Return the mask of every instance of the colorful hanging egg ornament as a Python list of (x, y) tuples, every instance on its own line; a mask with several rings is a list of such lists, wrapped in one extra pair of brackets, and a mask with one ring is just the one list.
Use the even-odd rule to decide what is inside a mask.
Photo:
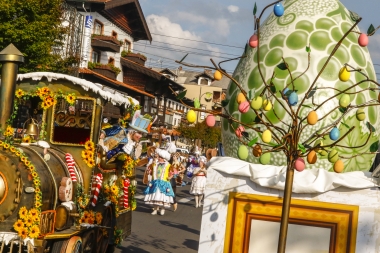
[(307, 161), (309, 164), (313, 164), (316, 163), (317, 159), (317, 155), (315, 151), (313, 150), (311, 150), (307, 156)]
[(241, 103), (240, 104), (238, 108), (241, 113), (247, 113), (249, 111), (250, 107), (250, 105), (248, 101), (245, 101)]
[(318, 116), (316, 112), (314, 111), (310, 111), (307, 117), (307, 121), (309, 125), (315, 125), (318, 121)]
[(246, 129), (242, 126), (239, 126), (235, 131), (236, 136), (239, 138), (243, 137), (242, 136), (242, 132), (246, 131), (244, 130)]
[(262, 139), (264, 143), (270, 143), (271, 139), (272, 139), (272, 135), (270, 130), (268, 129), (266, 130), (262, 133)]
[(238, 155), (239, 159), (244, 160), (246, 160), (248, 157), (249, 151), (248, 153), (248, 148), (244, 145), (240, 145), (238, 151)]
[(243, 93), (239, 93), (237, 97), (237, 103), (240, 104), (245, 101), (246, 101), (246, 98)]
[(214, 115), (210, 114), (206, 117), (206, 122), (207, 126), (212, 127), (214, 126), (216, 122), (215, 117)]
[(349, 80), (350, 78), (350, 72), (348, 71), (346, 66), (344, 66), (340, 69), (339, 74), (339, 79), (343, 82), (345, 82)]
[(344, 108), (346, 108), (350, 103), (351, 102), (350, 97), (348, 94), (344, 94), (340, 97), (339, 101), (339, 105)]
[(187, 116), (186, 117), (189, 123), (194, 123), (196, 121), (197, 117), (195, 112), (196, 111), (190, 110), (187, 112)]
[(258, 38), (257, 34), (254, 34), (250, 37), (249, 42), (249, 46), (252, 48), (256, 48), (258, 45)]
[(269, 153), (264, 153), (266, 154), (262, 154), (259, 159), (260, 163), (264, 165), (266, 165), (270, 163), (271, 154)]
[(296, 92), (293, 92), (289, 95), (288, 100), (288, 101), (291, 106), (295, 106), (298, 102), (298, 96)]
[(367, 34), (363, 33), (361, 33), (358, 39), (358, 43), (361, 47), (365, 47), (367, 46), (369, 42)]
[(272, 105), (271, 101), (270, 101), (266, 99), (263, 101), (263, 109), (266, 111), (270, 111), (272, 109)]
[(260, 157), (262, 154), (262, 149), (260, 145), (258, 144), (256, 144), (253, 148), (252, 152), (255, 157)]
[(356, 113), (356, 117), (358, 121), (362, 121), (365, 120), (366, 116), (364, 110), (365, 109), (359, 108), (361, 109), (358, 109)]
[(280, 3), (278, 3), (274, 5), (274, 9), (273, 11), (276, 16), (279, 17), (283, 16), (284, 12), (284, 8), (282, 4)]
[(337, 160), (334, 164), (333, 168), (336, 173), (340, 173), (343, 172), (344, 168), (344, 164), (342, 160)]
[(335, 127), (330, 131), (329, 135), (330, 139), (334, 141), (338, 140), (340, 136), (340, 132), (338, 128), (336, 127)]
[(304, 170), (305, 168), (305, 162), (303, 158), (297, 158), (294, 163), (294, 168), (298, 171), (300, 172)]
[(263, 98), (261, 96), (257, 96), (257, 97), (251, 100), (251, 105), (250, 103), (251, 107), (255, 110), (259, 110), (263, 105)]
[(218, 81), (222, 79), (222, 73), (218, 70), (217, 69), (214, 73), (214, 80), (217, 80)]
[(339, 160), (339, 155), (337, 150), (334, 149), (330, 151), (328, 155), (328, 158), (329, 162), (334, 163)]

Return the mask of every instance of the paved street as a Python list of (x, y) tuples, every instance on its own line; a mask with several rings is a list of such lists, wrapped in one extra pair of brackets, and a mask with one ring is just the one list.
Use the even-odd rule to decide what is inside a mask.
[(175, 212), (167, 209), (164, 216), (158, 215), (154, 216), (150, 214), (152, 211), (151, 206), (144, 205), (142, 191), (146, 188), (142, 183), (142, 176), (146, 167), (136, 169), (138, 184), (136, 193), (137, 203), (137, 207), (132, 216), (132, 233), (115, 252), (154, 253), (161, 253), (165, 252), (176, 253), (193, 253), (198, 251), (198, 245), (201, 222), (202, 208), (195, 208), (193, 196), (189, 194), (190, 183), (183, 187), (177, 187), (177, 194), (178, 208)]

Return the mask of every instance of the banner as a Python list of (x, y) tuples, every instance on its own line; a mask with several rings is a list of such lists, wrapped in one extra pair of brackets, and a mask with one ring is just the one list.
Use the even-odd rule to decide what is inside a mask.
[(90, 57), (89, 58), (90, 52), (91, 44), (91, 33), (93, 25), (93, 20), (92, 16), (88, 15), (86, 15), (85, 22), (84, 36), (83, 43), (83, 54), (82, 52), (83, 59), (82, 64), (86, 66), (81, 66), (83, 67), (87, 67), (87, 62), (89, 61)]

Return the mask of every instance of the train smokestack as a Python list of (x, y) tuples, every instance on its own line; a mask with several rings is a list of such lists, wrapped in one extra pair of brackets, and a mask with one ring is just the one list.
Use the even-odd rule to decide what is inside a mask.
[(24, 57), (22, 53), (11, 43), (5, 48), (0, 52), (0, 63), (2, 63), (1, 79), (0, 90), (0, 127), (4, 131), (6, 127), (6, 122), (9, 118), (12, 113), (13, 109), (13, 104), (15, 92), (17, 75), (18, 73), (18, 65), (24, 62)]

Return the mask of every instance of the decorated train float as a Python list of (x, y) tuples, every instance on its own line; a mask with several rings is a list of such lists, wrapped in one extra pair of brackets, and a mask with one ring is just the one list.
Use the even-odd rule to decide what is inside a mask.
[[(136, 183), (134, 170), (140, 152), (137, 143), (150, 121), (138, 115), (139, 103), (135, 99), (115, 90), (105, 89), (100, 85), (78, 78), (66, 75), (53, 73), (30, 73), (17, 75), (17, 66), (24, 58), (11, 44), (0, 53), (0, 59), (3, 63), (0, 95), (1, 101), (0, 178), (0, 252), (97, 252), (102, 253), (112, 249), (131, 233), (131, 212), (136, 206), (134, 195)], [(113, 126), (102, 120), (102, 112), (107, 102), (123, 111), (124, 119), (134, 116), (135, 126)]]

